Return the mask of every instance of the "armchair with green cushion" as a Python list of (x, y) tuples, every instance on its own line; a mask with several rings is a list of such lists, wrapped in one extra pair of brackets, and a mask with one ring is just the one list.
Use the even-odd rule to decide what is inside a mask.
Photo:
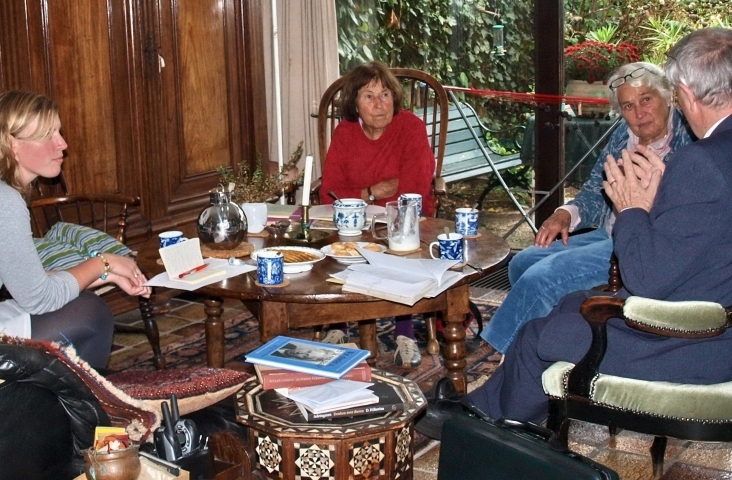
[(654, 477), (659, 479), (663, 473), (663, 461), (668, 437), (699, 441), (732, 441), (732, 382), (704, 385), (639, 380), (597, 373), (607, 347), (606, 323), (611, 318), (622, 318), (629, 327), (663, 336), (687, 338), (709, 338), (723, 333), (730, 324), (732, 312), (716, 303), (698, 301), (672, 302), (636, 297), (623, 298), (600, 296), (587, 299), (581, 307), (581, 313), (591, 327), (592, 343), (585, 357), (576, 365), (566, 362), (557, 362), (545, 371), (542, 377), (543, 386), (550, 399), (547, 426), (554, 431), (566, 447), (568, 440), (569, 418), (609, 426), (612, 433), (617, 427), (655, 436), (651, 449)]

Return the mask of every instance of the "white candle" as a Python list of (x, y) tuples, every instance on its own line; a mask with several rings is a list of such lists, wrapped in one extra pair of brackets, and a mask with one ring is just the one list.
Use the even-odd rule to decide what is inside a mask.
[(301, 205), (306, 206), (310, 204), (310, 193), (312, 177), (313, 161), (313, 156), (307, 156), (306, 158), (304, 174), (303, 189), (302, 200)]

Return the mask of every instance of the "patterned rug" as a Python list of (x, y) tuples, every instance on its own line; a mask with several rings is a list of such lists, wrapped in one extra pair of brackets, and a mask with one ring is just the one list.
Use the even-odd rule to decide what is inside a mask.
[[(377, 320), (377, 336), (378, 356), (376, 362), (377, 368), (402, 375), (415, 381), (424, 392), (428, 392), (435, 381), (442, 377), (444, 364), (442, 355), (430, 355), (426, 353), (426, 328), (420, 315), (413, 319), (415, 335), (423, 355), (422, 365), (415, 369), (396, 367), (393, 363), (395, 344), (393, 336), (394, 324), (393, 318)], [(168, 368), (179, 368), (206, 364), (205, 334), (202, 320), (191, 322), (167, 335), (165, 329), (170, 319), (162, 318), (157, 321), (161, 330), (161, 346)], [(245, 362), (244, 355), (260, 345), (258, 323), (249, 311), (239, 309), (225, 321), (225, 367), (252, 373), (252, 367)], [(468, 382), (491, 376), (501, 356), (477, 336), (477, 324), (474, 320), (466, 329), (467, 367)], [(124, 349), (112, 355), (108, 368), (114, 372), (133, 368), (153, 370), (152, 354), (143, 335), (140, 349)], [(481, 311), (484, 324), (488, 321), (496, 308), (494, 295), (488, 295), (488, 302), (484, 291), (471, 289), (471, 297)], [(310, 339), (314, 333), (311, 328), (290, 330), (289, 336)], [(358, 343), (358, 329), (356, 323), (349, 325), (351, 340)], [(115, 334), (115, 345), (129, 343), (129, 334), (124, 338)], [(187, 308), (199, 310), (202, 306), (194, 304)], [(438, 340), (443, 341), (438, 333)]]

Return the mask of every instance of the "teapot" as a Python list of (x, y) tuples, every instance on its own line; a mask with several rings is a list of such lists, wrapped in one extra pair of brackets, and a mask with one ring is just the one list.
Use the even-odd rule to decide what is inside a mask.
[(247, 218), (242, 209), (235, 203), (231, 201), (231, 194), (220, 184), (218, 187), (209, 191), (211, 205), (207, 207), (199, 214), (197, 222), (198, 235), (202, 243), (211, 249), (222, 250), (230, 250), (235, 248), (245, 240), (247, 232)]

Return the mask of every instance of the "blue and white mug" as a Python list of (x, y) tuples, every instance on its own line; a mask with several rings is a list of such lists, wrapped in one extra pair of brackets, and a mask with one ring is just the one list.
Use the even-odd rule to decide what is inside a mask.
[[(456, 260), (461, 262), (461, 264), (455, 266), (461, 267), (467, 264), (466, 245), (463, 235), (456, 233), (450, 233), (448, 234), (441, 234), (437, 236), (438, 241), (431, 243), (429, 247), (430, 254), (433, 259)], [(435, 256), (434, 247), (438, 247), (439, 252), (439, 256)]]
[(284, 256), (281, 251), (271, 250), (265, 250), (257, 253), (257, 282), (262, 285), (281, 285), (284, 281)]
[(455, 228), (456, 232), (466, 237), (474, 237), (478, 235), (478, 231), (479, 221), (478, 223), (479, 210), (472, 208), (458, 208), (455, 212)]
[(401, 200), (406, 200), (409, 202), (416, 202), (418, 206), (417, 210), (418, 212), (418, 217), (422, 217), (422, 194), (407, 193), (405, 194), (401, 194), (399, 198)]
[(159, 247), (164, 248), (181, 242), (186, 240), (186, 236), (185, 238), (182, 231), (167, 231), (159, 233)]
[(351, 198), (346, 198), (335, 201), (333, 205), (334, 212), (333, 217), (334, 224), (338, 230), (339, 235), (349, 236), (361, 235), (363, 229), (366, 223), (366, 211), (367, 203), (361, 199)]

